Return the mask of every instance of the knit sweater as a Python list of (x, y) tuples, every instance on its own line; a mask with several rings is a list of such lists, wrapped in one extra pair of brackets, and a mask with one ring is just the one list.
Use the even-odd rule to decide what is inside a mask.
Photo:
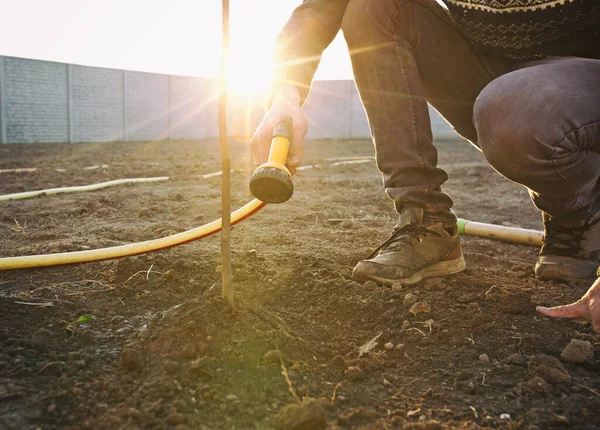
[(600, 52), (600, 0), (444, 0), (459, 29), (473, 44), (490, 53), (513, 59), (526, 59), (544, 57), (554, 55), (587, 55)]

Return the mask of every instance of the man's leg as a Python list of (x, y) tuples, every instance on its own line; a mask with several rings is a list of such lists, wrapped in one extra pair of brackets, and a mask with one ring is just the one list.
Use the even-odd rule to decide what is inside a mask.
[(497, 76), (508, 71), (508, 66), (499, 61), (494, 64), (473, 51), (453, 24), (447, 12), (434, 0), (350, 0), (343, 19), (342, 28), (350, 50), (356, 83), (367, 114), (375, 145), (378, 167), (383, 174), (385, 190), (394, 201), (400, 217), (395, 233), (382, 247), (355, 268), (354, 277), (360, 281), (372, 279), (386, 284), (398, 280), (409, 285), (425, 277), (455, 273), (465, 268), (456, 228), (456, 218), (451, 211), (452, 201), (440, 188), (447, 179), (447, 173), (437, 167), (437, 151), (434, 145), (427, 105), (427, 99), (448, 119), (459, 133), (474, 142), (476, 134), (472, 121), (473, 104), (480, 91)]
[(534, 204), (544, 213), (546, 240), (536, 267), (536, 275), (543, 278), (568, 279), (594, 277), (600, 261), (600, 131), (600, 60), (565, 57), (527, 63), (520, 69), (504, 75), (490, 83), (481, 93), (475, 105), (474, 120), (481, 149), (492, 166), (505, 177), (529, 188)]

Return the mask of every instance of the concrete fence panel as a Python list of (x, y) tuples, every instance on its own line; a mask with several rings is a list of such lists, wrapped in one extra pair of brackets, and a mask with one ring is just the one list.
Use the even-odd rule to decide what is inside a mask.
[(3, 71), (4, 84), (3, 99), (3, 117), (6, 122), (6, 142), (24, 143), (68, 142), (69, 134), (67, 65), (62, 63), (34, 61), (11, 57), (5, 57)]
[(70, 81), (71, 142), (96, 142), (119, 141), (124, 139), (124, 99), (123, 86), (124, 72), (120, 70), (98, 68), (73, 65), (70, 69), (69, 77)]
[[(2, 143), (67, 142), (90, 142), (212, 138), (218, 136), (218, 79), (177, 76), (109, 69), (0, 56), (0, 138)], [(350, 80), (315, 81), (304, 107), (309, 119), (308, 138), (370, 138), (370, 130), (362, 104), (354, 82)], [(228, 124), (230, 136), (248, 140), (264, 116), (266, 103), (265, 97), (242, 98), (231, 96), (228, 105)], [(455, 131), (430, 107), (433, 135), (439, 138), (457, 138)]]
[(145, 140), (163, 140), (169, 138), (169, 76), (149, 73), (126, 71), (125, 76), (126, 135), (128, 140), (136, 141)]

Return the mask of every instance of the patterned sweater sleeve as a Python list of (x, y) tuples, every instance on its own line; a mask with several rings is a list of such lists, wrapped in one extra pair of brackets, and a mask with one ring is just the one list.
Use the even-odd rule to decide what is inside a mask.
[(343, 16), (349, 0), (304, 0), (302, 4), (296, 8), (280, 33), (276, 42), (274, 75), (271, 96), (282, 83), (289, 83), (295, 85), (299, 92), (302, 105), (308, 94), (312, 80), (323, 52), (332, 41), (340, 29)]

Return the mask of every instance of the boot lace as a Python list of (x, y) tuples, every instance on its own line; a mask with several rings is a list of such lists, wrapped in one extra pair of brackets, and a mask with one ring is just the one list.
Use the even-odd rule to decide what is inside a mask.
[(370, 259), (376, 256), (381, 252), (387, 250), (393, 250), (399, 248), (406, 244), (411, 245), (422, 240), (427, 235), (434, 235), (440, 237), (444, 235), (440, 232), (422, 227), (405, 226), (400, 228), (395, 229), (389, 238), (387, 239), (372, 252), (366, 259)]
[(580, 243), (584, 236), (584, 231), (586, 226), (576, 227), (568, 227), (548, 222), (545, 226), (546, 233), (544, 237), (544, 253), (566, 256), (572, 256), (580, 250)]

